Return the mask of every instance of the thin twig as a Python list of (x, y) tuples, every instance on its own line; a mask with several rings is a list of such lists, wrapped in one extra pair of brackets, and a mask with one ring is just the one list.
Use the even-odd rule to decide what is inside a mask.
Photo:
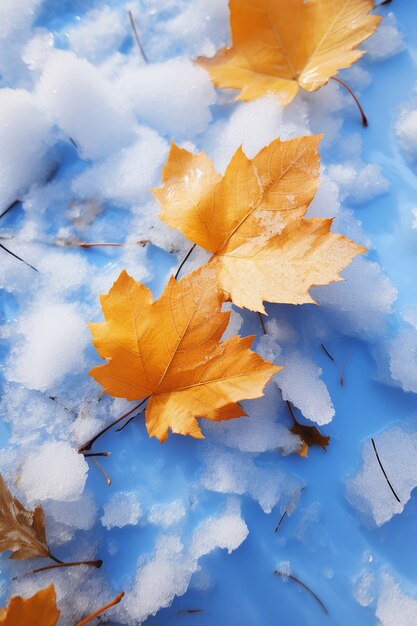
[(203, 612), (203, 609), (185, 609), (181, 610), (178, 610), (176, 614), (178, 616), (190, 614), (198, 614)]
[(367, 117), (366, 117), (362, 107), (357, 97), (350, 87), (344, 82), (336, 76), (332, 76), (331, 79), (337, 82), (347, 90), (354, 100), (359, 110), (361, 116), (362, 124), (365, 128), (366, 127), (368, 126), (368, 122)]
[(131, 27), (134, 34), (134, 37), (138, 46), (142, 56), (145, 62), (147, 63), (149, 62), (147, 57), (140, 40), (136, 26), (132, 13), (129, 9), (128, 12)]
[(288, 578), (292, 580), (301, 586), (312, 595), (319, 604), (325, 613), (328, 614), (328, 610), (324, 604), (315, 592), (307, 585), (294, 575), (285, 573), (278, 570), (274, 570), (274, 574), (281, 576), (283, 578)]
[(264, 322), (262, 312), (261, 314), (258, 310), (258, 315), (260, 322), (262, 330), (264, 335), (268, 335), (267, 334)]
[(278, 530), (282, 523), (284, 519), (287, 514), (287, 510), (285, 510), (280, 519), (278, 523), (275, 528), (274, 532), (277, 533)]
[(0, 219), (5, 216), (8, 212), (15, 208), (20, 202), (20, 200), (16, 200), (10, 204), (1, 214), (0, 212)]
[(179, 275), (182, 268), (188, 259), (195, 248), (197, 244), (193, 244), (193, 245), (188, 252), (180, 264), (174, 276), (175, 280), (177, 279)]
[(79, 241), (78, 246), (82, 248), (101, 247), (118, 247), (123, 246), (123, 243), (117, 243), (111, 242), (113, 243), (99, 242), (90, 243), (84, 242), (80, 242)]
[(375, 454), (380, 467), (389, 486), (394, 496), (399, 503), (401, 503), (401, 501), (394, 489), (386, 473), (381, 461), (373, 438), (371, 438), (372, 443)]
[(331, 361), (335, 362), (335, 360), (334, 358), (327, 349), (325, 345), (322, 343), (321, 342), (321, 346), (323, 350), (328, 357)]
[(79, 453), (84, 453), (84, 451), (89, 451), (92, 447), (96, 440), (127, 417), (129, 416), (135, 411), (143, 405), (145, 401), (150, 397), (144, 398), (140, 403), (118, 418), (107, 425), (81, 447), (79, 449)]
[(93, 461), (96, 465), (99, 470), (103, 475), (106, 481), (108, 487), (110, 487), (112, 482), (109, 476), (106, 472), (102, 466), (97, 460), (94, 455), (92, 458)]
[(8, 253), (17, 259), (22, 262), (27, 266), (37, 272), (39, 272), (39, 270), (35, 267), (33, 266), (22, 258), (10, 250), (1, 243), (0, 244), (0, 248), (1, 248)]
[(96, 617), (100, 616), (102, 613), (116, 605), (121, 601), (125, 594), (121, 592), (110, 602), (96, 611), (92, 614), (76, 624), (75, 626), (83, 626), (92, 620)]
[(142, 414), (145, 409), (144, 407), (142, 410), (137, 413), (133, 415), (120, 427), (116, 429), (116, 432), (120, 432), (130, 424), (138, 415)]
[(84, 455), (86, 457), (107, 457), (111, 455), (111, 452), (107, 451), (105, 452), (96, 452), (98, 453), (90, 452), (85, 452)]

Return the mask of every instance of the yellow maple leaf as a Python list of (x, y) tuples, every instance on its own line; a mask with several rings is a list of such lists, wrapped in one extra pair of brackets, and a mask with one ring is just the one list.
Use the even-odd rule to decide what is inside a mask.
[(154, 302), (150, 290), (123, 271), (107, 295), (100, 296), (105, 322), (91, 324), (93, 342), (98, 352), (108, 363), (92, 368), (90, 375), (103, 386), (105, 393), (131, 400), (149, 399), (146, 411), (146, 423), (149, 434), (164, 442), (170, 429), (174, 432), (199, 438), (203, 437), (196, 417), (218, 421), (246, 415), (236, 401), (259, 397), (266, 383), (280, 368), (264, 360), (249, 349), (254, 337), (235, 337), (220, 343), (231, 313), (221, 311), (223, 300), (219, 288), (216, 268), (205, 266), (178, 282), (171, 277), (161, 297)]
[(26, 599), (19, 596), (12, 597), (7, 608), (0, 609), (0, 626), (56, 626), (61, 613), (56, 606), (56, 595), (54, 585), (50, 586), (39, 591), (31, 597)]
[(232, 47), (221, 49), (213, 58), (199, 58), (198, 62), (209, 71), (215, 86), (241, 90), (237, 98), (247, 101), (260, 97), (269, 92), (276, 93), (284, 105), (292, 101), (300, 87), (310, 92), (315, 91), (324, 85), (340, 69), (349, 67), (365, 53), (356, 47), (376, 31), (381, 18), (368, 12), (374, 7), (371, 0), (229, 0)]
[(216, 172), (212, 163), (204, 153), (195, 155), (173, 144), (163, 171), (163, 186), (152, 191), (162, 207), (160, 218), (169, 225), (182, 231), (186, 237), (212, 253), (211, 263), (217, 265), (220, 284), (225, 296), (237, 306), (264, 313), (263, 301), (294, 304), (314, 303), (308, 291), (313, 286), (341, 280), (339, 273), (351, 262), (352, 258), (367, 250), (339, 234), (331, 232), (332, 219), (304, 218), (318, 186), (320, 164), (318, 146), (321, 136), (306, 136), (287, 141), (275, 140), (252, 159), (248, 159), (240, 147), (232, 158), (223, 177)]

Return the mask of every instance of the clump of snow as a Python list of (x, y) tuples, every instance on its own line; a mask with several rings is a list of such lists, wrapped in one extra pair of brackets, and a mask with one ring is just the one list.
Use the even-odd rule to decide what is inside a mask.
[(325, 384), (321, 379), (322, 370), (318, 367), (309, 359), (298, 352), (294, 351), (285, 356), (281, 361), (285, 368), (280, 371), (276, 377), (277, 383), (281, 389), (283, 399), (287, 400), (299, 408), (305, 418), (315, 422), (320, 425), (329, 423), (332, 419), (335, 412), (329, 393)]
[(417, 334), (416, 330), (405, 330), (398, 333), (395, 337), (388, 341), (388, 347), (389, 367), (391, 375), (394, 380), (399, 382), (405, 391), (417, 393)]
[(9, 380), (24, 384), (28, 387), (42, 391), (52, 388), (53, 384), (69, 372), (79, 371), (84, 365), (83, 351), (89, 341), (88, 329), (84, 320), (77, 310), (76, 305), (63, 303), (49, 304), (35, 301), (34, 305), (29, 312), (21, 317), (17, 330), (24, 336), (24, 340), (15, 351), (11, 358), (8, 373)]
[(205, 130), (211, 120), (210, 105), (215, 103), (215, 90), (207, 73), (197, 65), (185, 58), (169, 59), (163, 63), (155, 63), (141, 67), (131, 64), (122, 67), (118, 73), (116, 86), (123, 94), (132, 109), (141, 121), (176, 140), (191, 138)]
[(258, 501), (264, 512), (269, 513), (280, 501), (287, 502), (294, 499), (294, 495), (299, 494), (301, 490), (301, 484), (297, 479), (289, 475), (277, 466), (264, 467), (256, 465), (256, 457), (252, 454), (237, 453), (223, 448), (211, 447), (203, 455), (205, 469), (201, 479), (202, 484), (205, 488), (216, 492), (242, 495), (246, 494)]
[(113, 154), (106, 159), (97, 162), (82, 172), (73, 182), (72, 189), (79, 197), (112, 200), (123, 205), (129, 205), (148, 195), (150, 186), (157, 183), (160, 169), (166, 158), (168, 151), (168, 145), (157, 132), (142, 126), (136, 131), (134, 144)]
[(283, 455), (287, 455), (298, 450), (300, 446), (300, 441), (298, 437), (292, 434), (286, 426), (280, 421), (280, 414), (285, 410), (276, 383), (271, 383), (265, 388), (263, 396), (255, 400), (243, 402), (242, 406), (247, 413), (247, 417), (242, 417), (238, 420), (232, 420), (219, 423), (208, 423), (203, 426), (203, 431), (206, 437), (220, 444), (246, 452), (258, 453), (268, 451), (278, 451)]
[(97, 516), (97, 508), (93, 494), (90, 492), (85, 492), (77, 501), (67, 502), (51, 500), (47, 501), (44, 506), (47, 516), (48, 539), (49, 545), (55, 545), (59, 543), (63, 543), (71, 540), (78, 529), (86, 531), (92, 529), (95, 523)]
[(31, 33), (31, 27), (42, 1), (43, 0), (3, 0), (0, 4), (0, 82), (11, 83), (17, 82), (23, 73), (24, 68), (21, 58), (22, 47)]
[(395, 128), (397, 137), (400, 145), (407, 155), (414, 159), (417, 157), (417, 109), (415, 105), (411, 106), (407, 105), (402, 108), (398, 117)]
[(187, 589), (191, 576), (196, 569), (197, 564), (186, 552), (178, 535), (161, 535), (158, 540), (153, 557), (139, 567), (133, 588), (127, 592), (120, 610), (127, 613), (130, 619), (134, 618), (137, 623), (141, 623), (150, 615), (154, 615), (160, 608), (169, 606), (176, 595), (183, 595)]
[(94, 9), (82, 17), (79, 23), (68, 30), (66, 34), (70, 48), (77, 56), (86, 58), (90, 62), (100, 62), (109, 54), (119, 47), (126, 35), (128, 24), (127, 19), (122, 20), (120, 12), (117, 11), (108, 6), (101, 8)]
[(157, 525), (166, 528), (181, 521), (186, 516), (186, 512), (181, 502), (177, 501), (174, 501), (166, 505), (155, 504), (151, 508), (148, 514), (147, 519), (149, 523)]
[(403, 33), (398, 28), (396, 19), (394, 13), (390, 12), (382, 21), (375, 34), (364, 42), (363, 47), (367, 52), (366, 58), (376, 62), (394, 56), (403, 50), (405, 46), (404, 42)]
[(361, 337), (378, 335), (383, 332), (389, 315), (392, 311), (392, 305), (396, 298), (397, 292), (395, 288), (384, 273), (379, 265), (362, 257), (357, 257), (342, 273), (344, 280), (330, 284), (323, 288), (319, 287), (312, 290), (313, 296), (321, 306), (331, 312), (332, 318), (338, 329), (346, 333)]
[(230, 499), (224, 511), (218, 515), (206, 518), (199, 524), (194, 532), (188, 550), (178, 534), (162, 535), (158, 537), (154, 553), (147, 561), (140, 560), (134, 584), (127, 592), (123, 602), (119, 609), (121, 617), (130, 619), (129, 623), (143, 622), (149, 615), (154, 615), (160, 608), (169, 606), (175, 596), (182, 596), (187, 589), (193, 574), (198, 571), (198, 559), (203, 556), (218, 548), (227, 549), (229, 553), (237, 549), (246, 538), (248, 534), (248, 529), (240, 514), (240, 508), (238, 500)]
[(32, 452), (25, 457), (22, 463), (19, 486), (23, 491), (28, 502), (32, 503), (49, 499), (61, 501), (74, 501), (80, 497), (84, 488), (87, 476), (88, 466), (84, 456), (78, 453), (68, 442), (58, 441), (49, 441), (39, 446)]
[(25, 193), (30, 185), (36, 182), (41, 182), (47, 167), (44, 160), (48, 147), (50, 124), (39, 106), (35, 97), (27, 91), (22, 89), (8, 89), (0, 89), (0, 213), (10, 204), (19, 198), (20, 194)]
[(375, 577), (371, 572), (364, 570), (355, 581), (354, 592), (354, 596), (357, 602), (362, 606), (369, 606), (373, 602), (374, 598), (374, 593)]
[(353, 477), (349, 478), (346, 484), (348, 500), (364, 517), (367, 522), (372, 521), (379, 527), (388, 521), (396, 514), (401, 513), (410, 498), (411, 492), (417, 485), (417, 432), (408, 432), (399, 426), (395, 426), (374, 437), (375, 444), (382, 464), (389, 479), (400, 501), (395, 498), (383, 474), (370, 440), (365, 442), (362, 449), (362, 467)]
[(289, 114), (282, 106), (276, 97), (270, 95), (251, 102), (238, 105), (227, 120), (218, 121), (209, 128), (204, 140), (204, 148), (213, 160), (218, 171), (223, 171), (237, 149), (242, 146), (245, 153), (249, 158), (253, 158), (260, 150), (278, 137), (283, 140), (292, 138), (299, 135), (310, 134), (306, 123), (298, 118), (293, 121), (288, 121)]
[(136, 525), (142, 514), (142, 508), (135, 492), (118, 492), (113, 494), (104, 507), (104, 514), (101, 518), (102, 525), (109, 529), (116, 527), (121, 528), (128, 525)]
[(194, 533), (190, 548), (190, 555), (196, 560), (217, 548), (226, 549), (230, 553), (237, 549), (246, 538), (249, 532), (248, 528), (241, 516), (240, 511), (240, 503), (236, 500), (230, 499), (224, 512), (219, 517), (210, 517), (200, 524)]
[(328, 165), (328, 175), (338, 186), (342, 200), (346, 199), (353, 203), (363, 203), (372, 200), (379, 195), (387, 192), (389, 188), (389, 182), (383, 175), (380, 167), (376, 164), (365, 164), (360, 162), (350, 161), (346, 161), (342, 163), (332, 164)]
[(60, 127), (67, 138), (71, 138), (76, 144), (81, 156), (86, 159), (94, 159), (107, 156), (111, 153), (129, 144), (134, 136), (135, 120), (126, 107), (122, 98), (112, 87), (111, 83), (105, 80), (94, 66), (87, 61), (79, 58), (71, 52), (55, 50), (46, 63), (37, 87), (37, 95), (50, 119)]
[(416, 622), (417, 604), (417, 599), (409, 596), (402, 591), (398, 583), (390, 573), (384, 573), (382, 576), (382, 581), (380, 594), (378, 598), (376, 610), (376, 617), (379, 619), (378, 626), (415, 626)]

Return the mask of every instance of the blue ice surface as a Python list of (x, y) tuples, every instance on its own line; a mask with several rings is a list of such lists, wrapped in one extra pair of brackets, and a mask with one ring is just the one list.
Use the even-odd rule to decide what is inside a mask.
[[(278, 534), (273, 533), (280, 513), (264, 514), (258, 504), (244, 496), (242, 514), (249, 528), (249, 536), (240, 548), (230, 555), (218, 549), (200, 561), (215, 583), (207, 592), (192, 589), (145, 623), (172, 626), (184, 623), (200, 626), (319, 626), (327, 624), (341, 626), (370, 626), (376, 623), (374, 611), (360, 606), (353, 598), (353, 581), (364, 566), (363, 556), (368, 550), (377, 564), (390, 566), (408, 593), (416, 589), (417, 538), (417, 494), (413, 494), (403, 513), (378, 529), (366, 528), (344, 497), (344, 480), (359, 468), (361, 444), (394, 422), (408, 421), (417, 417), (417, 397), (400, 389), (375, 382), (377, 366), (371, 355), (372, 345), (345, 337), (341, 328), (339, 341), (327, 346), (335, 358), (336, 364), (327, 359), (318, 342), (314, 358), (321, 368), (336, 410), (335, 419), (322, 430), (332, 438), (327, 453), (319, 449), (310, 449), (308, 460), (293, 456), (284, 459), (286, 468), (306, 484), (295, 513), (285, 519)], [(363, 92), (361, 99), (369, 120), (369, 128), (361, 129), (355, 109), (346, 113), (342, 133), (359, 132), (363, 139), (363, 161), (379, 164), (391, 185), (388, 193), (354, 209), (374, 247), (370, 257), (378, 261), (398, 290), (396, 313), (416, 302), (417, 242), (407, 217), (417, 202), (417, 178), (399, 150), (393, 127), (400, 106), (411, 100), (417, 79), (417, 3), (411, 0), (395, 0), (381, 11), (393, 11), (407, 44), (407, 50), (381, 63), (365, 65), (373, 76), (372, 84)], [(105, 466), (112, 478), (112, 491), (136, 489), (144, 505), (156, 500), (188, 499), (188, 483), (197, 476), (200, 468), (198, 453), (199, 441), (172, 435), (163, 446), (147, 436), (143, 421), (137, 420), (116, 437), (110, 434), (101, 439), (102, 447), (113, 451)], [(139, 555), (148, 553), (157, 532), (150, 527), (130, 527), (106, 531), (98, 524), (99, 555), (104, 558), (104, 567), (116, 594), (134, 580)], [(39, 22), (51, 28), (59, 28), (96, 4), (90, 0), (45, 0)], [(155, 276), (150, 285), (156, 295), (160, 292), (168, 270), (176, 261), (166, 253), (153, 248), (148, 255)], [(311, 586), (329, 610), (326, 616), (311, 595), (290, 580), (285, 583), (272, 572), (281, 561), (290, 561), (292, 573)], [(320, 523), (312, 525), (307, 544), (297, 539), (294, 532), (307, 509), (316, 503), (320, 506)], [(224, 507), (224, 496), (207, 493), (190, 517), (189, 524)], [(93, 491), (99, 505), (105, 505), (109, 495), (98, 472), (90, 470), (87, 487)], [(16, 315), (15, 304), (11, 298), (1, 298), (0, 323)], [(78, 167), (71, 149), (62, 147), (60, 155), (64, 167)], [(104, 218), (117, 224), (119, 235), (120, 210), (109, 205)], [(108, 261), (108, 256), (95, 249), (89, 256), (99, 264)], [(348, 354), (344, 387), (339, 386), (340, 365)], [(116, 556), (108, 553), (108, 540), (116, 540), (120, 547)], [(8, 225), (19, 222), (19, 209), (7, 218)], [(202, 609), (201, 613), (177, 615), (183, 609)], [(274, 463), (273, 454), (262, 456), (262, 463)], [(0, 440), (4, 444), (7, 434), (4, 426), (0, 428)], [(0, 344), (0, 358), (7, 354), (7, 346)], [(322, 156), (328, 163), (333, 159), (331, 150)], [(304, 312), (294, 309), (294, 315), (302, 316)]]

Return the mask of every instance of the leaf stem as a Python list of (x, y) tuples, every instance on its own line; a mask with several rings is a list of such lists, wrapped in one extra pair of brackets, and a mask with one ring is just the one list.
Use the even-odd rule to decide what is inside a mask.
[(94, 455), (92, 458), (92, 459), (95, 464), (104, 477), (106, 481), (108, 487), (110, 487), (112, 482), (111, 479), (100, 463), (99, 463), (95, 457)]
[[(104, 562), (100, 559), (98, 560), (67, 562), (63, 562), (50, 555), (50, 558), (57, 562), (56, 564), (44, 566), (32, 570), (26, 573), (24, 576), (27, 576), (45, 571), (63, 568), (79, 566), (91, 566), (96, 568), (100, 568)], [(18, 577), (14, 577), (13, 580), (20, 578)]]
[(354, 100), (359, 110), (361, 116), (362, 124), (363, 127), (368, 127), (368, 122), (367, 118), (359, 101), (357, 97), (350, 87), (344, 82), (336, 76), (332, 76), (331, 79), (337, 82), (347, 90)]
[(131, 26), (134, 36), (135, 40), (137, 44), (141, 54), (146, 64), (149, 62), (147, 57), (140, 40), (136, 26), (131, 10), (128, 10), (128, 13)]
[(281, 576), (283, 578), (287, 577), (295, 582), (301, 586), (312, 595), (319, 604), (325, 613), (328, 614), (328, 610), (324, 604), (315, 592), (306, 584), (298, 578), (291, 574), (287, 574), (278, 570), (274, 570), (274, 574)]
[(144, 398), (141, 402), (118, 418), (114, 420), (103, 428), (95, 435), (88, 441), (82, 446), (78, 450), (79, 453), (83, 453), (90, 450), (97, 439), (119, 423), (124, 419), (129, 416), (135, 411), (143, 405), (145, 401), (149, 399), (149, 395), (148, 397)]
[(121, 592), (110, 602), (96, 611), (92, 614), (76, 624), (75, 626), (83, 626), (92, 620), (96, 617), (100, 616), (102, 613), (116, 605), (121, 601), (125, 594)]
[(373, 438), (371, 438), (371, 440), (376, 457), (380, 467), (387, 482), (394, 496), (399, 503), (401, 503), (401, 501), (394, 489), (388, 477), (380, 459), (376, 446), (375, 442)]
[(180, 264), (174, 276), (174, 278), (176, 281), (178, 277), (182, 268), (192, 253), (196, 246), (196, 244), (193, 244), (193, 245), (188, 252)]

